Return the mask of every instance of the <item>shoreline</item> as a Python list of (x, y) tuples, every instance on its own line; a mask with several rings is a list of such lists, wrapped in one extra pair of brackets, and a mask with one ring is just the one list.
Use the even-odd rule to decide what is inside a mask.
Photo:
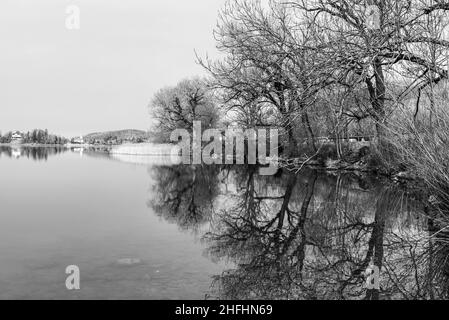
[(0, 143), (0, 146), (19, 147), (21, 146), (26, 147), (63, 147), (67, 145), (63, 144), (44, 144), (26, 143)]
[(15, 147), (64, 147), (69, 148), (76, 147), (80, 148), (105, 147), (109, 147), (111, 148), (118, 145), (103, 145), (83, 144), (69, 144), (71, 143), (65, 144), (48, 144), (28, 143), (0, 143), (0, 146)]
[[(280, 157), (279, 160), (286, 164), (278, 166), (292, 171), (299, 168), (307, 168), (321, 171), (332, 172), (342, 172), (364, 174), (368, 174), (387, 178), (394, 181), (413, 182), (419, 182), (419, 179), (407, 171), (400, 171), (396, 172), (388, 169), (382, 166), (368, 166), (367, 164), (360, 161), (353, 163), (349, 163), (345, 161), (332, 160), (332, 161), (328, 163), (315, 160), (304, 161), (304, 159), (288, 159)], [(141, 154), (138, 149), (149, 145), (162, 147), (163, 145), (167, 148), (168, 144), (157, 144), (149, 143), (110, 145), (76, 144), (47, 144), (25, 143), (0, 143), (0, 146), (13, 147), (49, 148), (55, 147), (66, 148), (108, 148), (111, 154), (141, 155), (142, 156), (157, 155), (155, 154), (146, 152)]]

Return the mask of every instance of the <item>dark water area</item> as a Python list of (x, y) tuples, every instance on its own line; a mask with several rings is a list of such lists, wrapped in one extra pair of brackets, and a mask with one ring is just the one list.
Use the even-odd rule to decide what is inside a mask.
[[(136, 164), (131, 157), (113, 157), (104, 152), (78, 149), (0, 147), (0, 298), (125, 299), (432, 299), (447, 299), (449, 268), (449, 235), (445, 219), (433, 214), (421, 199), (420, 193), (405, 186), (372, 176), (303, 170), (296, 174), (281, 169), (275, 176), (260, 176), (255, 166), (165, 166), (149, 158), (146, 164)], [(75, 292), (65, 289), (65, 266), (77, 264), (81, 271), (81, 289)], [(380, 268), (380, 290), (366, 288), (365, 271), (371, 264)]]
[(15, 146), (0, 146), (0, 156), (4, 155), (3, 156), (11, 158), (18, 158), (23, 157), (28, 159), (37, 160), (44, 160), (42, 161), (48, 160), (49, 156), (57, 155), (64, 152), (68, 151), (69, 149), (63, 146), (36, 147), (22, 147), (17, 145)]

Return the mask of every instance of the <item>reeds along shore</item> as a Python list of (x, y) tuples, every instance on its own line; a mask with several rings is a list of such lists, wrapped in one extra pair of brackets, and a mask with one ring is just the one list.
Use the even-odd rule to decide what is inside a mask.
[(143, 143), (140, 144), (126, 144), (113, 147), (110, 152), (112, 154), (140, 155), (150, 155), (157, 156), (164, 155), (171, 156), (174, 145), (168, 144), (161, 144)]
[(175, 146), (168, 144), (159, 144), (157, 145), (149, 143), (143, 143), (141, 144), (129, 144), (113, 147), (110, 152), (112, 158), (124, 162), (136, 164), (149, 165), (176, 165), (181, 163), (181, 156), (172, 153), (173, 147)]

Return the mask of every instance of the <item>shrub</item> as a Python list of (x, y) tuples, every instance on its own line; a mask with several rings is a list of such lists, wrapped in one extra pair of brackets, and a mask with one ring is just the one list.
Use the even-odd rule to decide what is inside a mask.
[(396, 160), (406, 165), (408, 169), (413, 171), (412, 173), (423, 180), (427, 185), (432, 193), (442, 201), (449, 204), (449, 112), (445, 109), (442, 101), (434, 110), (431, 123), (429, 117), (425, 114), (415, 118), (410, 114), (411, 112), (405, 108), (401, 110), (402, 116), (398, 117), (389, 123), (389, 134), (388, 142), (394, 149)]

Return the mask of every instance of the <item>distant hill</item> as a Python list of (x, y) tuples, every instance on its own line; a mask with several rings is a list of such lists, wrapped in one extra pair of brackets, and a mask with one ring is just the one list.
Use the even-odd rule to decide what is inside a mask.
[(140, 130), (130, 129), (125, 130), (111, 131), (103, 132), (91, 133), (83, 137), (85, 142), (93, 144), (97, 143), (98, 144), (120, 144), (126, 142), (144, 142), (148, 140), (148, 133), (144, 131)]

